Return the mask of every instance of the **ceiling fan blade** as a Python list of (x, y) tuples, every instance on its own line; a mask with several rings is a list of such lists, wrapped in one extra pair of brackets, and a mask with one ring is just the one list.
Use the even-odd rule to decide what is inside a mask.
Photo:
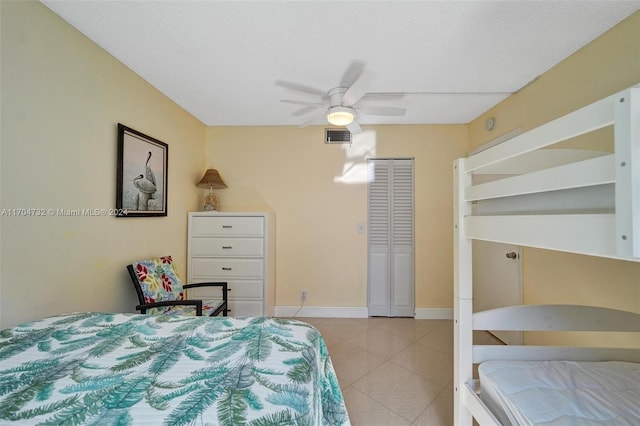
[(358, 103), (373, 101), (390, 101), (401, 100), (407, 95), (404, 93), (374, 93), (368, 92), (362, 97)]
[(345, 72), (340, 83), (340, 87), (350, 88), (360, 77), (364, 69), (364, 62), (360, 61), (353, 61), (349, 66)]
[(372, 79), (372, 74), (368, 72), (364, 71), (360, 75), (360, 76), (347, 90), (343, 95), (342, 104), (345, 106), (353, 106), (363, 98), (366, 94), (367, 90), (370, 86)]
[(287, 100), (285, 99), (280, 102), (293, 104), (298, 105), (303, 105), (303, 107), (293, 112), (292, 115), (297, 116), (303, 115), (316, 110), (320, 108), (326, 108), (327, 106), (325, 103), (317, 102), (300, 101), (294, 100)]
[(293, 116), (299, 116), (307, 114), (311, 112), (317, 111), (319, 108), (323, 108), (327, 106), (323, 105), (320, 105), (318, 106), (306, 106), (297, 110), (292, 113)]
[(279, 102), (294, 104), (298, 105), (311, 106), (323, 107), (327, 105), (325, 103), (317, 102), (304, 101), (290, 100), (284, 99)]
[(281, 80), (277, 80), (275, 83), (276, 85), (300, 92), (322, 96), (324, 98), (328, 96), (326, 92), (316, 88), (296, 83), (289, 82)]
[(320, 114), (314, 115), (312, 118), (306, 121), (299, 125), (297, 127), (302, 128), (310, 125), (315, 123), (321, 118), (325, 118), (327, 113), (326, 109)]
[(350, 124), (346, 126), (349, 131), (353, 134), (357, 134), (361, 132), (362, 130), (357, 120), (355, 120), (350, 123)]
[(406, 112), (406, 108), (397, 107), (375, 106), (365, 106), (358, 108), (358, 113), (366, 115), (394, 116), (403, 116)]

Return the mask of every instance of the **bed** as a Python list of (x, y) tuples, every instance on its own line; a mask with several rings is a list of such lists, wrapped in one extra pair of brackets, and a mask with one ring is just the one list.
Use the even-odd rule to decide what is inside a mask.
[[(607, 97), (490, 148), (454, 162), (454, 424), (471, 426), (473, 418), (482, 425), (539, 424), (567, 425), (640, 424), (640, 347), (573, 347), (510, 345), (474, 345), (473, 330), (552, 331), (640, 332), (640, 314), (598, 306), (550, 305), (522, 305), (473, 312), (472, 239), (640, 262), (640, 89), (636, 86)], [(612, 152), (575, 149), (576, 140), (610, 128), (614, 130)], [(477, 179), (482, 174), (492, 179)]]
[(338, 382), (323, 339), (317, 329), (306, 323), (289, 319), (158, 316), (132, 314), (74, 313), (44, 319), (3, 330), (0, 336), (0, 424), (68, 424), (125, 425), (130, 424), (171, 425), (349, 425), (349, 420)]

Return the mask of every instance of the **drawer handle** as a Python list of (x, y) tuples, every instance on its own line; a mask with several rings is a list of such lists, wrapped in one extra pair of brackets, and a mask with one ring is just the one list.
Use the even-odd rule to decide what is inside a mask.
[(232, 269), (231, 267), (222, 267), (222, 270), (229, 271), (233, 270)]
[(232, 246), (222, 246), (222, 249), (232, 249)]
[(232, 225), (223, 225), (222, 228), (229, 229), (233, 228), (232, 227)]

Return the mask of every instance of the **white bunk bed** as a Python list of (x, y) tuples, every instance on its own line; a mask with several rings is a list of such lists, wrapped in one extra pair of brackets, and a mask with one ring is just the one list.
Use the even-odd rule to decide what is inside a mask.
[[(489, 397), (493, 390), (473, 376), (474, 364), (490, 361), (480, 378), (490, 375), (493, 360), (513, 361), (517, 371), (521, 360), (536, 362), (532, 376), (538, 376), (549, 360), (570, 360), (583, 362), (616, 361), (640, 363), (640, 348), (584, 348), (537, 346), (482, 346), (473, 344), (473, 330), (548, 331), (552, 330), (640, 332), (640, 314), (596, 307), (556, 305), (517, 306), (473, 313), (472, 240), (476, 239), (640, 262), (640, 89), (636, 86), (610, 96), (469, 157), (455, 160), (454, 168), (454, 425), (470, 425), (473, 417), (480, 425), (502, 425), (506, 415), (497, 412)], [(598, 153), (548, 148), (555, 144), (607, 127), (613, 125), (615, 153)], [(619, 375), (637, 379), (629, 405), (640, 413), (640, 373)], [(478, 174), (504, 174), (505, 178), (474, 185), (473, 176)], [(511, 369), (506, 376), (516, 377)], [(552, 394), (542, 392), (548, 399)]]

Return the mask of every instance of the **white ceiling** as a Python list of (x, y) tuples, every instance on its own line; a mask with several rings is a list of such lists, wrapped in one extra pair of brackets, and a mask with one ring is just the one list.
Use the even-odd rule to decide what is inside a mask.
[(297, 92), (274, 83), (279, 80), (310, 86), (325, 91), (338, 86), (349, 65), (356, 60), (364, 62), (369, 79), (367, 93), (405, 93), (401, 99), (379, 101), (376, 105), (407, 107), (404, 117), (360, 116), (361, 124), (467, 123), (567, 57), (640, 8), (640, 1), (540, 1), (327, 1), (313, 0), (291, 1), (206, 1), (184, 0), (157, 1), (41, 0), (44, 4), (182, 107), (207, 125), (298, 125), (314, 115), (293, 116), (300, 106), (279, 102), (283, 99), (314, 101), (319, 97)]

